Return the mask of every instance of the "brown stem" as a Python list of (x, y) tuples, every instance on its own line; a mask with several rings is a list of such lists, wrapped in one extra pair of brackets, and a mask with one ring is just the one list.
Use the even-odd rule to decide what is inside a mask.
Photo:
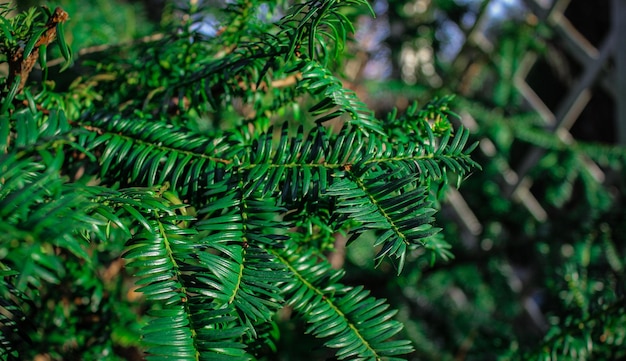
[(17, 76), (21, 77), (17, 92), (21, 92), (29, 75), (33, 68), (39, 56), (39, 49), (41, 46), (48, 45), (55, 40), (57, 33), (56, 26), (60, 23), (67, 21), (69, 18), (69, 14), (59, 7), (58, 6), (50, 17), (46, 25), (47, 30), (42, 34), (35, 44), (33, 51), (24, 59), (24, 48), (22, 47), (17, 48), (9, 57), (8, 61), (9, 67), (9, 75), (7, 85), (8, 83), (10, 89)]

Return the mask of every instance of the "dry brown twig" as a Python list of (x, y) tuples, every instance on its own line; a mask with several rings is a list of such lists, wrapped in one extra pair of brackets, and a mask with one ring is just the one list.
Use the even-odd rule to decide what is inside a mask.
[(9, 70), (8, 84), (12, 84), (19, 75), (20, 79), (20, 83), (16, 92), (21, 92), (24, 87), (29, 75), (37, 61), (39, 57), (39, 50), (41, 46), (46, 46), (50, 44), (56, 39), (57, 33), (57, 25), (68, 20), (70, 15), (58, 6), (48, 20), (46, 26), (47, 30), (42, 34), (35, 44), (34, 48), (30, 54), (24, 59), (24, 47), (19, 48), (8, 58)]

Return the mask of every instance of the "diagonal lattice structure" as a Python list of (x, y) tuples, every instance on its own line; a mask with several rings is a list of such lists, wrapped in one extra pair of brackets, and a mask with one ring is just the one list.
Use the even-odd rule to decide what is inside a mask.
[[(560, 43), (570, 57), (580, 64), (582, 72), (569, 88), (554, 110), (550, 108), (527, 80), (530, 72), (540, 59), (540, 53), (528, 52), (515, 71), (515, 87), (523, 96), (529, 108), (539, 114), (546, 130), (553, 133), (566, 144), (572, 144), (577, 141), (570, 131), (591, 99), (596, 85), (612, 97), (617, 108), (615, 121), (618, 132), (618, 142), (624, 143), (623, 129), (626, 125), (626, 120), (622, 114), (626, 113), (622, 108), (626, 107), (626, 101), (620, 101), (626, 94), (619, 88), (624, 86), (624, 81), (620, 81), (626, 73), (626, 67), (622, 66), (622, 55), (626, 46), (620, 39), (620, 30), (626, 21), (626, 0), (612, 0), (613, 15), (608, 34), (597, 48), (578, 31), (565, 15), (571, 0), (524, 0), (525, 19), (540, 19), (554, 30), (555, 37), (553, 41)], [(530, 190), (533, 182), (528, 173), (542, 157), (544, 150), (538, 147), (532, 147), (527, 153), (520, 164), (514, 168), (506, 164), (502, 164), (502, 196), (521, 202), (538, 221), (545, 221), (548, 215)], [(488, 57), (493, 47), (485, 30), (484, 24), (487, 20), (489, 7), (493, 0), (483, 1), (475, 23), (465, 32), (466, 46), (472, 46)], [(481, 229), (480, 224), (467, 205), (458, 195), (454, 194), (450, 197), (450, 203), (457, 212), (466, 230), (475, 235), (479, 234)], [(596, 181), (601, 182), (606, 178), (599, 166), (589, 159), (582, 159)], [(493, 157), (496, 152), (493, 143), (488, 139), (482, 139), (480, 148), (486, 156)], [(474, 129), (478, 126), (469, 113), (463, 113), (462, 121), (467, 128)], [(472, 67), (468, 64), (462, 64), (467, 72)], [(609, 63), (612, 59), (615, 65), (611, 68)], [(453, 63), (461, 60), (455, 59)]]
[[(532, 70), (541, 64), (543, 54), (529, 51), (514, 70), (514, 87), (522, 96), (527, 109), (537, 113), (545, 130), (557, 136), (564, 144), (573, 145), (577, 141), (571, 130), (582, 117), (583, 113), (597, 93), (608, 96), (615, 106), (613, 125), (616, 131), (615, 142), (626, 145), (626, 42), (623, 37), (626, 32), (626, 0), (611, 0), (610, 8), (611, 14), (607, 19), (607, 33), (598, 41), (590, 41), (567, 16), (568, 8), (575, 0), (523, 0), (523, 20), (532, 22), (541, 21), (552, 29), (553, 37), (550, 41), (558, 45), (570, 62), (574, 62), (579, 69), (577, 74), (565, 74), (571, 79), (556, 102), (546, 99), (537, 85), (530, 81)], [(533, 179), (530, 173), (545, 154), (545, 149), (531, 145), (516, 165), (512, 166), (504, 159), (498, 161), (500, 174), (501, 195), (522, 205), (539, 222), (545, 222), (550, 216), (533, 193)], [(447, 201), (463, 230), (463, 242), (470, 249), (479, 249), (483, 225), (459, 192), (451, 189)], [(474, 24), (464, 31), (465, 40), (463, 47), (471, 47), (485, 58), (493, 57), (494, 44), (485, 30), (490, 6), (495, 0), (487, 0), (482, 3)], [(539, 330), (546, 330), (548, 325), (533, 298), (525, 297), (522, 303), (527, 314)], [(596, 182), (603, 183), (606, 176), (600, 167), (583, 153), (580, 160)], [(480, 139), (480, 149), (484, 155), (490, 158), (499, 156), (495, 144), (488, 138)], [(456, 69), (463, 69), (461, 77), (473, 77), (475, 70), (471, 63), (462, 63), (468, 59), (455, 58), (452, 62)], [(463, 112), (461, 122), (471, 130), (477, 130), (479, 125), (468, 112)], [(510, 285), (522, 283), (515, 272), (510, 272)], [(462, 80), (459, 84), (459, 92), (465, 92)]]

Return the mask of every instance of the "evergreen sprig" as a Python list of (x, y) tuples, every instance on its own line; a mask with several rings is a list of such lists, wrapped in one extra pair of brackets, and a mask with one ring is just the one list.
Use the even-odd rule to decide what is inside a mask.
[[(422, 246), (443, 259), (451, 256), (442, 237), (434, 237), (435, 185), (447, 182), (447, 173), (455, 173), (458, 180), (479, 166), (470, 157), (469, 132), (460, 128), (453, 132), (448, 97), (433, 101), (421, 111), (411, 108), (404, 118), (381, 121), (334, 73), (328, 64), (340, 57), (352, 27), (348, 10), (355, 6), (369, 7), (365, 1), (309, 1), (275, 13), (286, 14), (275, 22), (257, 20), (252, 2), (242, 0), (228, 6), (224, 22), (238, 20), (213, 38), (201, 33), (195, 21), (171, 22), (169, 35), (137, 45), (140, 55), (128, 48), (129, 58), (104, 53), (94, 75), (78, 79), (64, 94), (47, 88), (26, 88), (6, 98), (0, 120), (0, 216), (2, 267), (0, 333), (4, 359), (31, 358), (45, 346), (37, 336), (43, 327), (49, 332), (82, 332), (105, 318), (112, 324), (102, 335), (79, 334), (86, 344), (75, 347), (60, 341), (51, 348), (54, 358), (101, 358), (114, 352), (113, 340), (122, 339), (129, 319), (142, 318), (141, 340), (126, 341), (144, 349), (149, 360), (247, 360), (267, 358), (276, 344), (273, 329), (285, 308), (291, 308), (308, 324), (306, 332), (323, 339), (339, 360), (397, 360), (414, 349), (401, 335), (402, 324), (393, 319), (396, 313), (383, 299), (374, 298), (364, 287), (342, 285), (343, 271), (333, 270), (323, 254), (331, 247), (334, 232), (352, 232), (351, 241), (366, 233), (375, 235), (376, 262), (390, 256), (401, 272), (409, 253)], [(88, 298), (68, 303), (76, 289), (95, 290)], [(46, 324), (48, 311), (69, 315), (69, 320)], [(114, 266), (123, 258), (134, 285)], [(61, 286), (61, 293), (43, 292), (52, 302), (40, 297), (40, 291)], [(202, 14), (202, 8), (189, 7), (193, 19)], [(140, 293), (141, 310), (129, 298)], [(79, 275), (75, 284), (67, 283), (67, 275)], [(329, 120), (340, 120), (336, 129), (326, 126)]]

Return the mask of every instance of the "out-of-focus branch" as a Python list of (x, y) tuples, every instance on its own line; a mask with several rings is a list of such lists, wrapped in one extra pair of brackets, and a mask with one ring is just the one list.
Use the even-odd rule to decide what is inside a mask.
[(8, 85), (9, 83), (9, 89), (18, 76), (20, 77), (20, 83), (17, 90), (18, 94), (22, 90), (28, 78), (28, 77), (39, 57), (39, 51), (40, 47), (49, 45), (51, 43), (56, 39), (57, 33), (57, 25), (68, 20), (70, 15), (58, 6), (48, 20), (46, 26), (46, 30), (37, 41), (32, 51), (24, 59), (24, 48), (22, 47), (17, 48), (8, 58), (9, 70)]

